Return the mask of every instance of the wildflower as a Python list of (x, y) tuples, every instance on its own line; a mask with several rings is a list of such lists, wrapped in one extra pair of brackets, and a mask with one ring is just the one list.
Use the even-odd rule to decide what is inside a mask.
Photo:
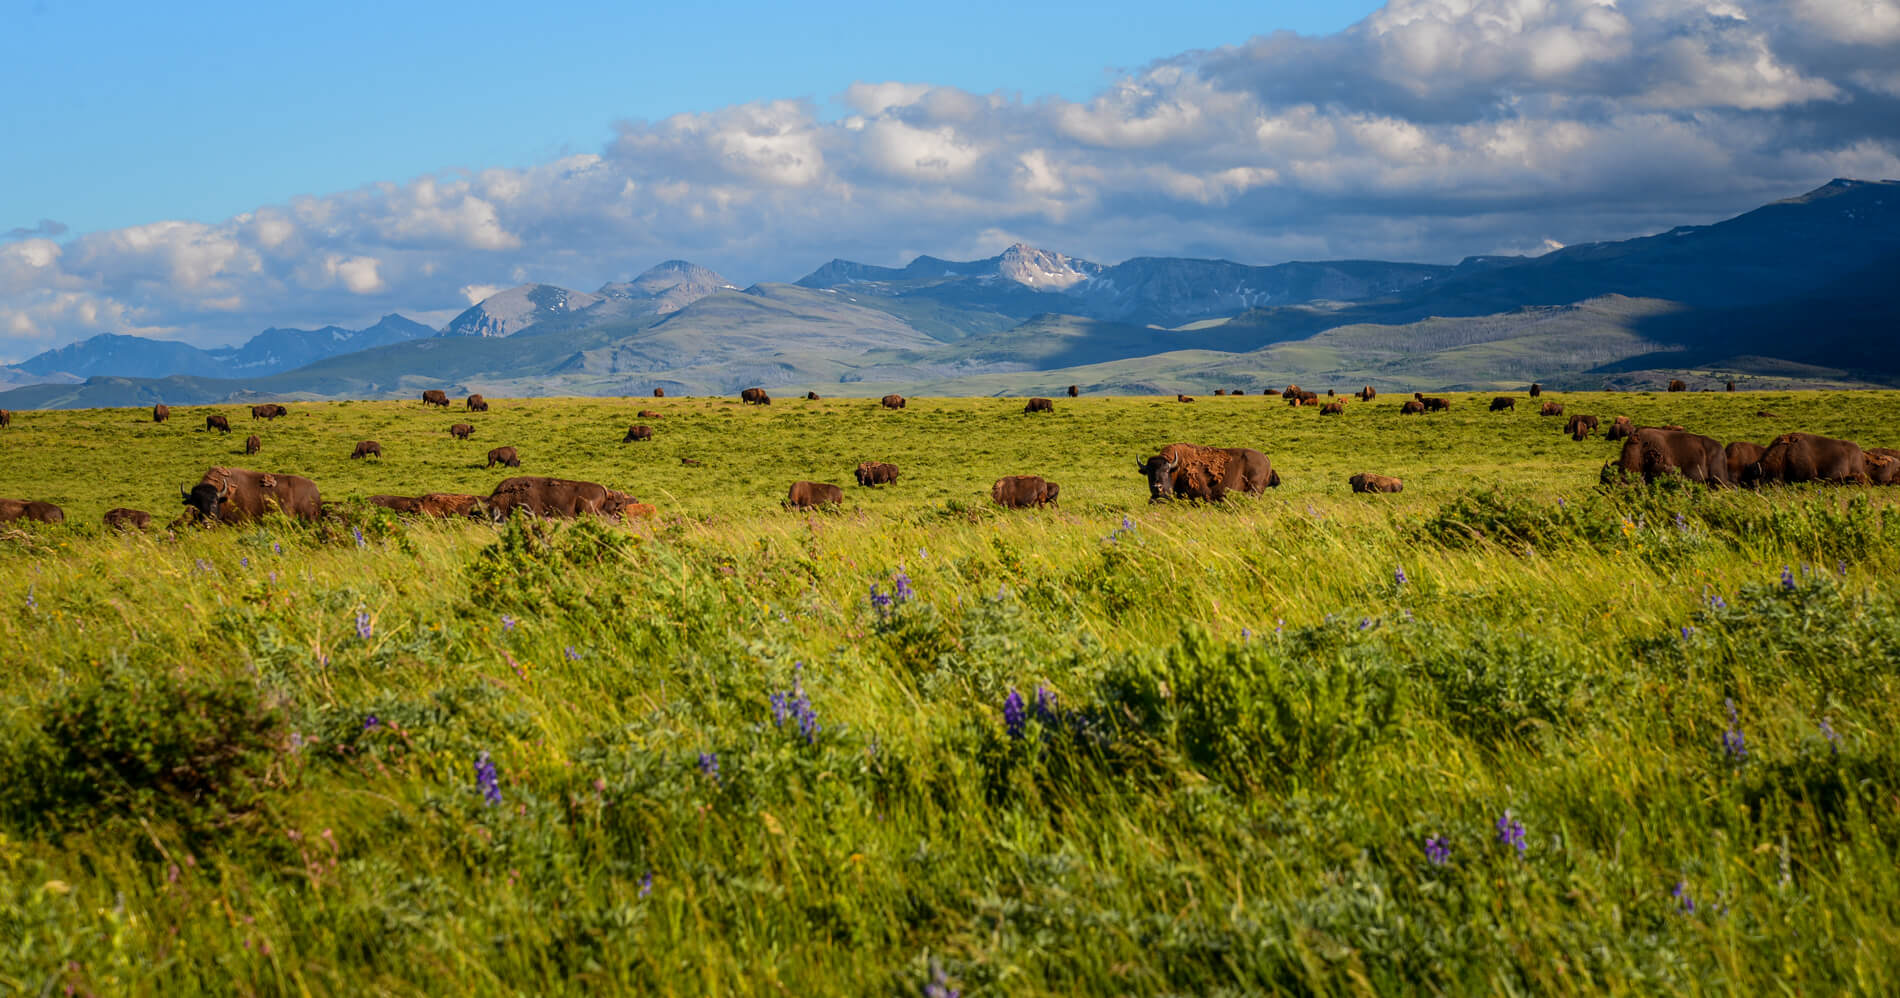
[(1729, 726), (1722, 736), (1722, 742), (1725, 756), (1733, 762), (1738, 764), (1745, 761), (1747, 753), (1744, 736), (1739, 724), (1738, 713), (1732, 698), (1726, 698), (1725, 703)]
[(649, 870), (644, 875), (640, 882), (638, 893), (639, 897), (644, 898), (650, 895), (654, 876), (653, 872)]
[(1395, 566), (1395, 571), (1394, 576), (1396, 585), (1402, 586), (1408, 583), (1409, 579), (1402, 566)]
[(499, 804), (502, 799), (497, 770), (487, 751), (482, 751), (477, 759), (475, 769), (476, 784), (490, 806)]
[(1842, 739), (1840, 735), (1833, 729), (1826, 718), (1822, 718), (1818, 725), (1821, 734), (1829, 743), (1832, 754), (1838, 755)]
[(205, 574), (212, 574), (214, 571), (214, 566), (209, 560), (202, 558), (197, 558), (195, 562), (197, 569)]
[(274, 554), (281, 555), (283, 550), (280, 542), (273, 542), (272, 548)]
[(246, 556), (241, 558), (240, 563), (241, 567), (249, 568), (249, 560), (248, 556)]
[(36, 584), (30, 584), (28, 592), (26, 596), (25, 604), (28, 609), (32, 610), (37, 608), (37, 601), (35, 595)]
[(1276, 624), (1275, 633), (1279, 634), (1283, 632), (1284, 622), (1283, 618), (1276, 618)]
[(1680, 628), (1681, 636), (1685, 641), (1689, 639), (1695, 631), (1695, 628), (1685, 625)]
[(1675, 524), (1680, 532), (1688, 532), (1689, 528), (1685, 515), (1678, 511), (1675, 515)]
[(1841, 577), (1845, 578), (1847, 573), (1847, 562), (1843, 559), (1838, 561), (1837, 566), (1837, 572)]
[(1693, 914), (1695, 910), (1695, 902), (1688, 892), (1688, 886), (1686, 881), (1679, 881), (1671, 894), (1677, 900), (1680, 910), (1686, 914)]
[(704, 752), (698, 754), (698, 767), (702, 773), (718, 781), (720, 773), (719, 761), (716, 753)]
[(359, 611), (356, 615), (356, 629), (360, 639), (369, 640), (372, 635), (372, 625), (370, 615), (365, 611)]
[(1136, 523), (1125, 514), (1121, 521), (1121, 530), (1128, 532), (1133, 532), (1136, 528)]
[(366, 547), (366, 541), (360, 529), (356, 527), (352, 527), (352, 532), (358, 548)]
[(881, 611), (887, 609), (893, 604), (893, 597), (882, 592), (877, 584), (872, 584), (869, 588), (869, 597), (872, 604)]
[(1785, 565), (1781, 577), (1781, 586), (1784, 591), (1793, 591), (1796, 587), (1796, 582), (1791, 568)]
[(810, 745), (822, 729), (809, 698), (802, 689), (801, 677), (802, 671), (802, 661), (794, 664), (794, 676), (791, 688), (785, 691), (772, 693), (770, 697), (776, 727), (782, 728), (787, 719), (794, 720), (801, 734)]
[(1434, 836), (1426, 838), (1424, 845), (1424, 852), (1429, 862), (1437, 866), (1444, 866), (1448, 864), (1450, 852), (1449, 845), (1442, 837)]
[(570, 645), (564, 648), (564, 653), (567, 659), (571, 661), (578, 661), (582, 656), (580, 652), (574, 647)]
[(1726, 609), (1727, 605), (1725, 599), (1719, 595), (1712, 595), (1708, 597), (1708, 604), (1711, 609), (1719, 610)]
[(1242, 641), (1244, 642), (1251, 640), (1252, 633), (1250, 629), (1243, 627), (1241, 634)]
[(1056, 695), (1045, 686), (1039, 685), (1036, 692), (1033, 707), (1037, 719), (1043, 724), (1053, 724), (1056, 720)]
[(1557, 504), (1560, 509), (1567, 509), (1567, 505), (1565, 500), (1562, 496), (1557, 499)]
[(379, 726), (381, 722), (377, 715), (372, 713), (366, 717), (363, 726), (364, 731), (373, 730)]
[(1020, 739), (1024, 736), (1026, 719), (1023, 700), (1019, 692), (1012, 687), (1004, 704), (1003, 712), (1007, 734), (1013, 739)]
[(899, 602), (908, 601), (913, 597), (914, 592), (907, 574), (901, 568), (893, 575), (893, 596)]
[(1496, 822), (1497, 838), (1500, 843), (1515, 848), (1521, 858), (1527, 850), (1526, 829), (1522, 822), (1514, 818), (1510, 810), (1506, 809)]
[(1369, 617), (1364, 617), (1361, 621), (1358, 629), (1362, 631), (1368, 629), (1372, 626), (1372, 622)]
[(942, 967), (933, 960), (931, 964), (932, 977), (923, 987), (923, 998), (960, 998), (960, 990), (950, 987), (950, 982)]

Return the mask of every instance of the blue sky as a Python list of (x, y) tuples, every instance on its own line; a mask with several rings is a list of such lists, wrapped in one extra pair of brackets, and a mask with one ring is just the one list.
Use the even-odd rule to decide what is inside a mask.
[(193, 3), (182, 5), (86, 0), (3, 0), (7, 9), (0, 51), (0, 132), (11, 151), (0, 157), (0, 231), (52, 219), (79, 233), (168, 218), (214, 222), (260, 205), (455, 167), (525, 166), (606, 142), (612, 123), (793, 96), (826, 102), (855, 81), (923, 80), (982, 94), (998, 90), (1078, 100), (1154, 58), (1283, 29), (1309, 34), (1336, 32), (1378, 6), (1372, 2), (1030, 3), (975, 0), (939, 5), (880, 2), (660, 4)]

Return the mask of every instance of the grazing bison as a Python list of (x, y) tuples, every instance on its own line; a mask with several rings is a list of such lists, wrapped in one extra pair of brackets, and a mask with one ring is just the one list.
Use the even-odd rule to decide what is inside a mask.
[(1747, 441), (1736, 441), (1728, 444), (1724, 451), (1725, 464), (1727, 468), (1730, 484), (1744, 484), (1747, 480), (1747, 472), (1750, 467), (1760, 460), (1766, 450), (1765, 446)]
[(1006, 508), (1026, 508), (1058, 505), (1059, 486), (1038, 476), (1028, 475), (1018, 475), (1001, 477), (992, 486), (991, 494), (993, 501)]
[(251, 416), (253, 420), (261, 419), (270, 420), (287, 415), (287, 408), (279, 404), (260, 404), (251, 406)]
[(137, 530), (142, 531), (148, 529), (151, 521), (151, 514), (145, 511), (131, 508), (120, 507), (109, 510), (104, 514), (103, 523), (110, 530)]
[(661, 418), (661, 413), (657, 411), (648, 409), (641, 409), (636, 414), (637, 418), (646, 419), (654, 419)]
[(228, 420), (223, 414), (214, 414), (206, 417), (206, 432), (214, 429), (227, 434), (231, 431)]
[(438, 406), (446, 408), (451, 404), (444, 390), (425, 390), (421, 397), (424, 404)]
[(1148, 479), (1152, 503), (1176, 497), (1218, 502), (1231, 492), (1260, 494), (1268, 487), (1278, 486), (1281, 481), (1263, 452), (1247, 448), (1216, 448), (1177, 443), (1164, 447), (1158, 455), (1137, 463), (1138, 471)]
[(1691, 481), (1714, 485), (1728, 484), (1728, 470), (1722, 445), (1711, 438), (1677, 430), (1642, 427), (1626, 440), (1616, 465), (1625, 478), (1640, 475), (1646, 483), (1675, 472)]
[(373, 440), (363, 440), (357, 444), (350, 456), (353, 459), (359, 459), (371, 456), (382, 457), (382, 450), (379, 443)]
[(1364, 385), (1358, 394), (1361, 401), (1370, 401), (1377, 397), (1377, 391), (1370, 385)]
[(1223, 397), (1227, 395), (1227, 389), (1216, 389), (1213, 394), (1218, 397)]
[(8, 499), (0, 499), (0, 523), (25, 520), (57, 525), (64, 522), (64, 511), (58, 506), (49, 502)]
[(481, 497), (464, 494), (440, 493), (428, 493), (418, 498), (419, 511), (424, 515), (441, 518), (473, 516), (477, 513), (482, 502)]
[(1566, 423), (1565, 430), (1575, 441), (1582, 441), (1597, 430), (1600, 421), (1593, 415), (1573, 414)]
[(468, 396), (465, 402), (467, 410), (472, 412), (477, 411), (485, 412), (489, 410), (489, 406), (482, 394), (476, 393)]
[(1489, 406), (1489, 411), (1494, 412), (1506, 410), (1514, 410), (1515, 402), (1515, 397), (1495, 397), (1491, 402)]
[(1864, 453), (1868, 475), (1872, 485), (1889, 485), (1900, 483), (1900, 450), (1884, 448), (1865, 448)]
[(515, 447), (509, 446), (495, 447), (488, 452), (486, 468), (492, 468), (497, 464), (501, 464), (507, 467), (519, 467), (521, 463)]
[(861, 486), (870, 487), (893, 483), (898, 479), (898, 468), (893, 464), (882, 462), (866, 462), (858, 465), (855, 471), (856, 479)]
[(456, 423), (450, 427), (448, 431), (453, 438), (459, 440), (469, 440), (475, 428), (470, 424), (464, 423)]
[(1448, 399), (1441, 397), (1429, 397), (1421, 399), (1425, 409), (1427, 412), (1438, 411), (1449, 411), (1451, 407), (1451, 403)]
[(1351, 476), (1349, 483), (1354, 493), (1398, 493), (1402, 491), (1402, 480), (1393, 477), (1369, 473), (1362, 473)]
[(1322, 405), (1319, 410), (1319, 415), (1335, 415), (1343, 413), (1343, 402), (1336, 400)]
[(498, 484), (486, 501), (492, 519), (498, 522), (521, 510), (540, 517), (574, 517), (584, 514), (618, 516), (625, 505), (633, 501), (631, 496), (608, 489), (596, 483), (536, 476), (519, 476), (506, 479)]
[(1302, 390), (1295, 384), (1289, 384), (1280, 394), (1283, 399), (1292, 399), (1300, 397)]
[(368, 503), (400, 513), (418, 515), (422, 514), (421, 497), (414, 497), (395, 495), (373, 495), (366, 498)]
[(1667, 391), (1672, 392), (1681, 392), (1686, 391), (1687, 386), (1681, 379), (1673, 379), (1668, 383)]
[(10, 427), (12, 420), (12, 411), (0, 408), (0, 428)]
[(754, 387), (743, 390), (740, 394), (742, 404), (770, 405), (770, 399), (765, 390), (761, 388)]
[(1196, 401), (1193, 397), (1177, 393), (1176, 400), (1179, 403), (1190, 403)]
[(621, 442), (651, 441), (653, 432), (651, 427), (637, 424), (629, 427)]
[(702, 462), (696, 459), (689, 457), (681, 457), (680, 461), (683, 466), (697, 467), (702, 466)]
[(1544, 402), (1540, 410), (1540, 415), (1545, 416), (1556, 416), (1563, 415), (1564, 409), (1562, 404), (1555, 402)]
[(1067, 389), (1067, 393), (1069, 397), (1074, 398), (1079, 396), (1079, 385), (1071, 384)]
[(244, 453), (247, 455), (253, 455), (261, 452), (261, 440), (256, 434), (252, 434), (247, 437), (244, 447)]
[(1736, 391), (1736, 385), (1734, 381), (1731, 380), (1726, 382), (1725, 391), (1728, 392), (1732, 392)]
[(1053, 412), (1053, 401), (1047, 398), (1035, 397), (1028, 400), (1023, 411), (1026, 414), (1038, 412)]
[(816, 401), (820, 400), (820, 396), (814, 391), (808, 391), (806, 397), (807, 401)]
[(280, 510), (289, 517), (314, 521), (321, 515), (321, 502), (318, 487), (312, 480), (300, 476), (263, 473), (244, 469), (213, 467), (207, 471), (198, 484), (187, 490), (181, 487), (182, 503), (191, 508), (202, 520), (235, 523), (254, 519), (274, 510)]
[(1625, 416), (1616, 416), (1611, 426), (1605, 433), (1605, 439), (1611, 441), (1628, 438), (1635, 432), (1636, 428), (1630, 419)]
[(843, 492), (840, 487), (832, 484), (806, 481), (799, 481), (791, 484), (785, 504), (790, 509), (809, 509), (841, 504), (843, 500)]
[(165, 422), (169, 419), (170, 413), (169, 407), (162, 403), (158, 403), (153, 406), (152, 415), (154, 423), (161, 423)]
[(1417, 399), (1412, 399), (1404, 402), (1401, 407), (1400, 412), (1407, 415), (1414, 414), (1422, 414), (1425, 410), (1424, 403)]
[(1760, 458), (1747, 467), (1741, 484), (1754, 486), (1770, 482), (1792, 483), (1815, 482), (1868, 484), (1869, 480), (1864, 452), (1855, 442), (1805, 433), (1788, 433), (1780, 436), (1768, 445)]
[(888, 394), (880, 399), (880, 404), (883, 408), (890, 409), (902, 409), (906, 407), (906, 400), (903, 396), (896, 394)]
[(1528, 392), (1529, 396), (1535, 398), (1541, 396), (1542, 392), (1542, 387), (1540, 383), (1532, 383), (1529, 387)]

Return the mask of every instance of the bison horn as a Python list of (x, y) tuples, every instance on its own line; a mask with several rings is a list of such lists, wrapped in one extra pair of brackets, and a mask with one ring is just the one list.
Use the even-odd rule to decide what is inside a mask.
[(181, 497), (188, 500), (190, 496), (189, 492), (181, 482), (180, 493), (181, 491)]

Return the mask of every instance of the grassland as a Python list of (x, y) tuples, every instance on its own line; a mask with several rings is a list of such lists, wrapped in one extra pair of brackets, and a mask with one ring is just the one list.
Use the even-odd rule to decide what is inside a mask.
[[(858, 399), (747, 408), (721, 400), (498, 400), (486, 415), (385, 403), (298, 404), (253, 459), (188, 409), (161, 427), (135, 411), (24, 412), (0, 437), (0, 496), (60, 501), (70, 524), (0, 534), (8, 611), (0, 616), (0, 993), (924, 993), (934, 981), (966, 993), (1891, 993), (1900, 982), (1900, 698), (1900, 521), (1885, 490), (1599, 489), (1612, 443), (1571, 441), (1531, 412), (1493, 415), (1468, 396), (1448, 416), (1398, 417), (1394, 398), (1326, 417), (1254, 396), (1177, 402), (1081, 398), (1035, 418), (1006, 400), (917, 400), (895, 413)], [(409, 524), (365, 512), (353, 524), (108, 536), (92, 525), (109, 506), (176, 509), (175, 488), (215, 463), (311, 474), (331, 500), (380, 492), (484, 491), (505, 473), (475, 466), (498, 443), (520, 447), (526, 472), (596, 479), (658, 504), (662, 515), (639, 525)], [(1893, 393), (1560, 395), (1568, 410), (1680, 423), (1729, 441), (1803, 428), (1892, 446)], [(1173, 440), (1260, 446), (1287, 480), (1272, 496), (1220, 506), (1150, 506), (1130, 460)], [(848, 492), (844, 511), (806, 517), (776, 508), (793, 478), (839, 481), (867, 458), (898, 463), (897, 486)], [(988, 482), (1020, 471), (1062, 482), (1063, 509), (1006, 514), (986, 506)], [(1401, 496), (1351, 496), (1343, 479), (1365, 469), (1405, 478)], [(662, 410), (653, 444), (617, 443), (638, 408)], [(366, 437), (384, 444), (382, 461), (346, 459)], [(447, 439), (454, 421), (478, 425), (471, 444)]]

